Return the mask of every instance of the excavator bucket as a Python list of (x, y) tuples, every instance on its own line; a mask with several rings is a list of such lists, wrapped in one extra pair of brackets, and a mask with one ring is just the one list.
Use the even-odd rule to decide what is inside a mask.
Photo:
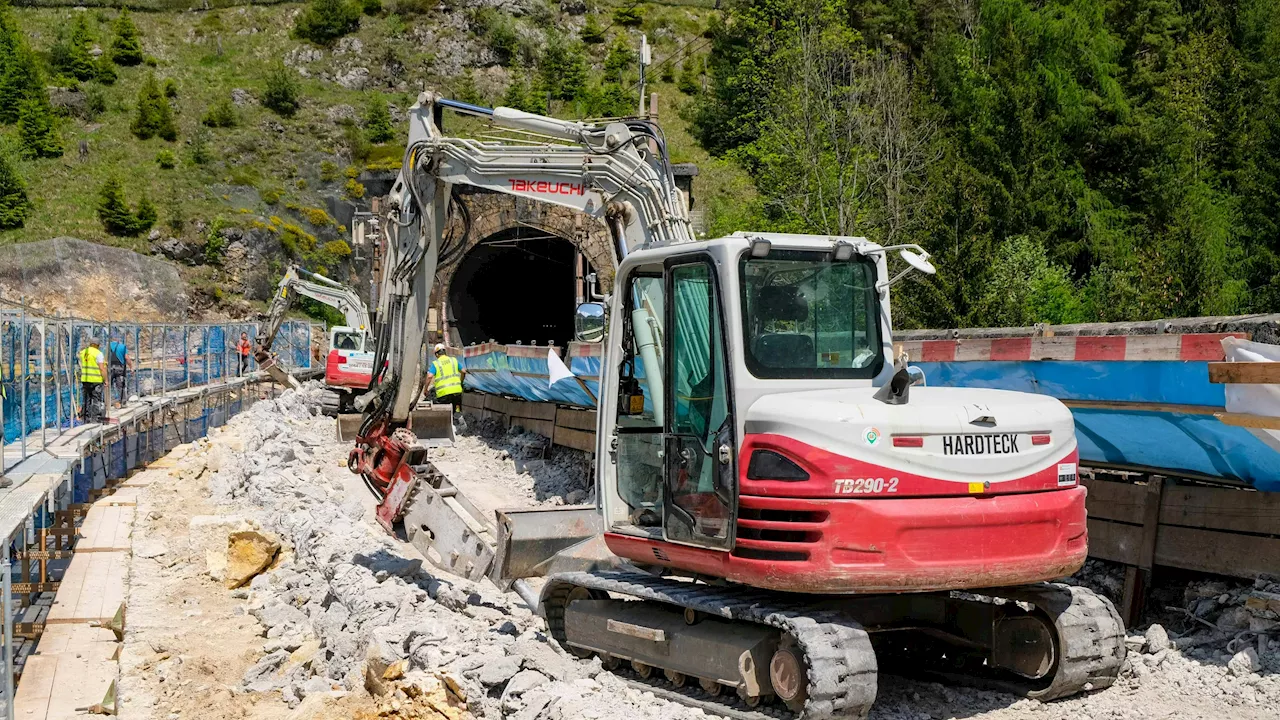
[[(445, 404), (422, 403), (410, 413), (408, 428), (419, 438), (420, 444), (426, 447), (444, 447), (451, 446), (455, 438), (451, 405)], [(360, 414), (340, 414), (337, 419), (337, 437), (339, 441), (350, 442), (356, 439), (364, 416)]]
[(297, 388), (301, 387), (301, 383), (283, 368), (279, 363), (278, 358), (273, 356), (264, 362), (259, 363), (260, 369), (265, 372), (277, 383), (287, 388)]

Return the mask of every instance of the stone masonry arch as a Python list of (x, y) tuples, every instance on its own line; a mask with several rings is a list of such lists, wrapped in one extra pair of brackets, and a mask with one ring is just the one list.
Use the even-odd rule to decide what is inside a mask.
[[(451, 262), (438, 268), (436, 287), (432, 303), (441, 322), (435, 322), (435, 328), (441, 335), (456, 343), (458, 337), (448, 332), (453, 315), (448, 305), (455, 273), (469, 252), (489, 239), (515, 229), (533, 229), (568, 241), (579, 251), (597, 274), (600, 289), (606, 293), (610, 292), (617, 262), (607, 228), (602, 221), (564, 207), (499, 193), (473, 191), (457, 186), (455, 190), (459, 201), (466, 205), (471, 219), (471, 227), (464, 246), (451, 258)], [(460, 213), (451, 213), (448, 231), (450, 237), (458, 237), (462, 231)]]

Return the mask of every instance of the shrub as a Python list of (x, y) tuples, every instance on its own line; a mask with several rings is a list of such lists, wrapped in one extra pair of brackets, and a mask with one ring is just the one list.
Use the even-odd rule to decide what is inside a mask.
[(296, 224), (282, 223), (280, 227), (280, 242), (288, 254), (296, 258), (299, 258), (315, 250), (316, 240), (315, 236), (308, 233)]
[(63, 155), (63, 146), (61, 137), (58, 131), (56, 118), (46, 92), (42, 90), (20, 104), (18, 122), (18, 134), (24, 151), (27, 156), (35, 158), (55, 158)]
[(206, 126), (218, 128), (227, 128), (237, 126), (238, 120), (236, 111), (229, 97), (223, 96), (210, 107), (200, 121)]
[(637, 27), (641, 25), (644, 19), (643, 12), (636, 4), (630, 6), (618, 8), (613, 11), (613, 19), (616, 24), (628, 27)]
[(360, 171), (356, 166), (350, 165), (345, 168), (343, 172), (344, 176), (350, 179), (355, 179), (359, 177)]
[(375, 93), (368, 101), (365, 118), (365, 131), (367, 139), (372, 143), (384, 143), (394, 138), (394, 131), (391, 124), (391, 120), (386, 101), (380, 94)]
[(352, 160), (358, 162), (364, 162), (370, 154), (371, 146), (361, 128), (354, 122), (346, 119), (342, 124), (343, 139)]
[(157, 135), (167, 141), (176, 141), (177, 133), (170, 105), (162, 94), (154, 74), (148, 73), (138, 95), (135, 119), (131, 127), (133, 134), (143, 141)]
[(364, 14), (368, 16), (376, 16), (383, 10), (381, 0), (361, 0), (361, 8)]
[(486, 26), (485, 30), (490, 48), (495, 54), (500, 64), (509, 65), (516, 60), (520, 52), (520, 40), (512, 20), (505, 16), (494, 13), (483, 17), (482, 23)]
[(341, 239), (337, 239), (324, 243), (317, 251), (314, 258), (317, 263), (327, 266), (335, 266), (351, 256), (352, 251), (348, 243)]
[(140, 40), (140, 35), (127, 9), (122, 9), (114, 25), (115, 36), (111, 44), (111, 57), (115, 63), (124, 66), (136, 66), (144, 61)]
[(163, 88), (163, 93), (166, 98), (171, 99), (176, 99), (178, 96), (178, 88), (176, 83), (171, 77), (165, 80)]
[(282, 197), (284, 192), (283, 188), (277, 187), (271, 187), (261, 191), (261, 196), (264, 202), (269, 205), (276, 205)]
[(299, 190), (306, 190), (308, 187), (308, 181), (304, 178), (297, 178), (294, 183), (295, 187)]
[(156, 207), (151, 202), (148, 197), (144, 194), (140, 200), (135, 215), (135, 234), (140, 234), (149, 230), (153, 227), (158, 219), (158, 213)]
[(675, 64), (670, 61), (663, 63), (660, 78), (663, 83), (671, 83), (675, 82), (676, 76), (676, 71)]
[(85, 111), (88, 119), (95, 119), (107, 110), (107, 101), (105, 92), (101, 86), (96, 84), (90, 84), (85, 89)]
[(326, 160), (321, 162), (320, 167), (320, 180), (327, 182), (332, 181), (337, 179), (339, 175), (337, 165), (331, 161)]
[(318, 45), (329, 45), (338, 39), (358, 29), (361, 13), (361, 6), (350, 0), (311, 0), (310, 4), (296, 17), (294, 31), (297, 37), (308, 40)]
[(292, 117), (300, 107), (298, 96), (299, 92), (299, 85), (292, 70), (286, 67), (282, 62), (278, 62), (268, 75), (262, 101), (264, 106), (283, 117)]
[(19, 172), (11, 152), (7, 147), (0, 147), (0, 229), (10, 229), (19, 228), (23, 226), (33, 207), (27, 192), (25, 183)]
[(208, 131), (202, 126), (197, 128), (192, 138), (190, 148), (190, 158), (194, 165), (204, 165), (212, 161), (213, 157), (208, 141)]
[(344, 195), (350, 199), (360, 199), (364, 197), (366, 190), (361, 183), (354, 179), (348, 179), (344, 186)]
[(605, 38), (605, 30), (601, 25), (595, 12), (588, 14), (583, 27), (580, 33), (580, 37), (583, 42), (590, 44), (600, 44), (604, 42)]
[(299, 214), (310, 224), (315, 227), (319, 227), (336, 226), (336, 222), (323, 208), (307, 207), (303, 207), (298, 209)]
[(470, 104), (483, 106), (487, 103), (486, 99), (481, 95), (475, 82), (473, 74), (471, 70), (467, 69), (462, 74), (453, 92), (454, 99)]
[(173, 169), (177, 163), (177, 159), (174, 153), (168, 149), (163, 149), (156, 154), (156, 162), (159, 167), (163, 169)]
[(527, 112), (539, 114), (545, 114), (547, 109), (543, 102), (543, 96), (532, 89), (527, 78), (518, 72), (513, 72), (507, 89), (502, 100), (502, 105), (511, 108)]

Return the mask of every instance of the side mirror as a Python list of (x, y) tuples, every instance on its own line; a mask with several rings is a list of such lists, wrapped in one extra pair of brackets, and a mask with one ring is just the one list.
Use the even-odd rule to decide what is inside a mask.
[(605, 331), (605, 309), (603, 304), (594, 302), (578, 304), (575, 314), (575, 341), (597, 343), (604, 339)]
[(917, 366), (912, 365), (908, 365), (906, 369), (911, 379), (911, 386), (926, 386), (926, 377), (923, 369)]

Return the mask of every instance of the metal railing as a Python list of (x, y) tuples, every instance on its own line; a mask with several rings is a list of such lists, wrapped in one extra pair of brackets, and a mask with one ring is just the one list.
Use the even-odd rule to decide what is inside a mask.
[[(242, 333), (252, 342), (258, 327), (256, 323), (174, 323), (102, 322), (54, 313), (42, 314), (21, 302), (0, 299), (0, 421), (6, 453), (0, 456), (0, 477), (11, 466), (31, 456), (29, 442), (38, 436), (41, 449), (61, 433), (84, 423), (78, 356), (92, 338), (98, 340), (109, 370), (103, 392), (104, 414), (109, 423), (115, 402), (125, 405), (131, 396), (163, 396), (176, 390), (199, 386), (257, 370), (252, 354), (242, 362), (236, 346)], [(285, 321), (272, 349), (292, 369), (312, 369), (313, 343), (326, 344), (323, 330), (317, 333), (310, 321)], [(122, 346), (128, 363), (118, 368), (111, 357)]]

